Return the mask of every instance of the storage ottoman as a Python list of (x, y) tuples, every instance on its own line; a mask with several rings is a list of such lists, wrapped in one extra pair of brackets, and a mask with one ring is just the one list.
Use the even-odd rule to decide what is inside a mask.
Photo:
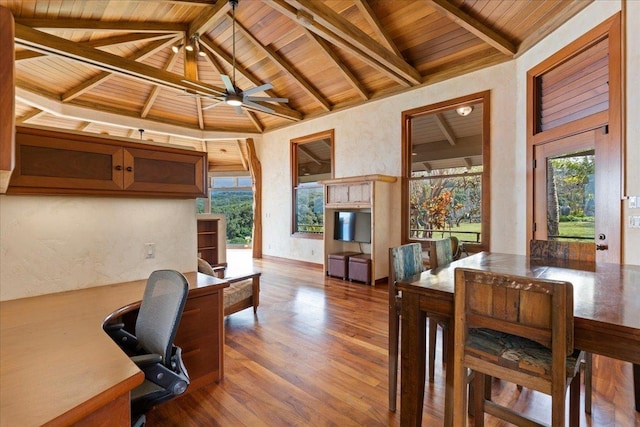
[(370, 254), (361, 254), (359, 255), (350, 256), (349, 259), (348, 274), (349, 280), (354, 281), (364, 282), (366, 284), (371, 284), (371, 258)]
[(345, 279), (349, 278), (348, 271), (348, 263), (349, 257), (360, 254), (357, 252), (342, 252), (340, 253), (333, 253), (328, 255), (328, 270), (327, 274), (330, 276)]

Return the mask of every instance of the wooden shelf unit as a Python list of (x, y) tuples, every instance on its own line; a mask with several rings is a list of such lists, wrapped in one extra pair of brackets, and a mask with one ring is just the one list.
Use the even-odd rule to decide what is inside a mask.
[[(353, 252), (369, 254), (371, 258), (370, 264), (371, 274), (370, 285), (387, 280), (388, 274), (388, 248), (400, 244), (400, 225), (397, 220), (400, 216), (399, 181), (396, 177), (385, 175), (366, 175), (361, 176), (333, 179), (320, 182), (325, 186), (325, 196), (324, 217), (325, 221), (324, 236), (324, 257), (325, 275), (329, 272), (329, 255), (344, 252)], [(358, 211), (371, 213), (371, 243), (346, 242), (334, 240), (334, 215), (335, 211)]]
[(218, 220), (210, 220), (198, 219), (197, 224), (197, 244), (198, 256), (206, 261), (213, 266), (218, 265)]
[(221, 266), (226, 266), (226, 219), (224, 215), (218, 214), (202, 214), (197, 216), (197, 249), (198, 257), (203, 259), (209, 263), (212, 267)]

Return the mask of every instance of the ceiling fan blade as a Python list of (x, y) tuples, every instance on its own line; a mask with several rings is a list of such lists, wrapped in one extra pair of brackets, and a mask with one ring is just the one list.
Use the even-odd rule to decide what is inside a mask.
[(261, 111), (267, 113), (271, 114), (275, 112), (275, 110), (257, 103), (252, 102), (251, 100), (245, 99), (244, 101), (244, 105), (253, 109)]
[(271, 83), (267, 83), (260, 86), (243, 91), (243, 94), (247, 96), (252, 95), (250, 94), (261, 92), (267, 90), (274, 88), (273, 87)]
[(206, 110), (213, 108), (225, 102), (223, 101), (219, 101), (219, 102), (212, 104), (202, 108), (203, 111)]
[(236, 91), (234, 86), (229, 76), (222, 74), (221, 77), (223, 83), (229, 94), (236, 94)]
[(266, 97), (256, 97), (250, 96), (245, 98), (251, 101), (257, 101), (274, 102), (288, 103), (288, 98), (284, 98)]

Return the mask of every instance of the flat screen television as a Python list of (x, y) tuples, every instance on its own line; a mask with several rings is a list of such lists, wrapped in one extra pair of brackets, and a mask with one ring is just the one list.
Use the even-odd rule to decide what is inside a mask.
[(334, 221), (334, 240), (351, 242), (370, 243), (371, 241), (371, 213), (367, 212), (339, 211), (336, 211)]

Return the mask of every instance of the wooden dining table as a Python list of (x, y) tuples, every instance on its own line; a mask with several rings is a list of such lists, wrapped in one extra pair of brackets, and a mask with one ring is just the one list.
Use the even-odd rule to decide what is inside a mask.
[(572, 282), (574, 289), (574, 346), (585, 351), (633, 363), (635, 399), (636, 410), (640, 411), (640, 266), (600, 263), (588, 263), (569, 261), (544, 261), (520, 255), (486, 252), (481, 252), (454, 262), (446, 266), (426, 271), (414, 276), (406, 278), (397, 285), (402, 294), (401, 317), (401, 426), (421, 426), (425, 383), (426, 317), (440, 319), (448, 322), (446, 337), (448, 349), (446, 368), (445, 426), (452, 426), (453, 365), (454, 350), (454, 272), (457, 267), (462, 267), (515, 275)]

